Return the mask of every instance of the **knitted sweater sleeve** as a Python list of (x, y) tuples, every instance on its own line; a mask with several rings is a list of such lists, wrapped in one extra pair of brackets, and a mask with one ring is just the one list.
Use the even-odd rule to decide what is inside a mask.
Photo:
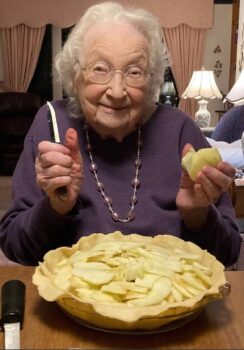
[(64, 245), (69, 245), (72, 241), (73, 232), (77, 230), (76, 226), (77, 222), (76, 208), (75, 207), (69, 215), (60, 215), (53, 210), (50, 204), (49, 200), (36, 184), (35, 163), (35, 159), (37, 155), (37, 141), (34, 136), (33, 130), (38, 130), (38, 138), (49, 140), (49, 130), (47, 124), (43, 122), (46, 118), (46, 109), (42, 108), (39, 112), (25, 140), (24, 149), (16, 168), (12, 179), (13, 201), (10, 208), (1, 219), (0, 226), (0, 244), (1, 248), (7, 257), (11, 260), (22, 264), (31, 265), (36, 265), (43, 257), (48, 250)]

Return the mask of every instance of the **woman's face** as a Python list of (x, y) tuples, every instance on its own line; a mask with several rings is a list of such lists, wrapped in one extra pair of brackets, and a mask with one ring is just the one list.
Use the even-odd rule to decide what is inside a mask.
[[(104, 84), (95, 83), (90, 80), (86, 71), (81, 71), (80, 76), (76, 83), (76, 89), (81, 107), (90, 126), (98, 132), (104, 138), (112, 137), (120, 141), (135, 129), (142, 119), (146, 103), (149, 81), (148, 77), (140, 86), (132, 87), (127, 85), (120, 71), (116, 71), (110, 81)], [(88, 30), (85, 41), (85, 63), (82, 68), (95, 63), (99, 63), (98, 68), (95, 66), (98, 70), (105, 64), (113, 69), (123, 70), (130, 66), (138, 66), (144, 69), (148, 69), (149, 56), (148, 43), (145, 37), (130, 25), (126, 24), (97, 24)]]

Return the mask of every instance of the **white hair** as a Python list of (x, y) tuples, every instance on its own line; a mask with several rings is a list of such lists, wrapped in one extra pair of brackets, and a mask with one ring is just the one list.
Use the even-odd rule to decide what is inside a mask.
[(55, 66), (57, 74), (63, 85), (64, 90), (70, 100), (70, 108), (76, 115), (80, 110), (79, 103), (75, 93), (74, 84), (80, 73), (80, 66), (84, 61), (84, 38), (89, 28), (98, 23), (125, 23), (129, 24), (145, 36), (149, 45), (149, 66), (150, 70), (153, 74), (150, 78), (149, 84), (150, 84), (146, 103), (151, 104), (156, 102), (159, 95), (160, 87), (163, 83), (165, 67), (166, 67), (167, 50), (163, 38), (162, 30), (159, 22), (157, 18), (149, 12), (143, 9), (127, 8), (115, 2), (104, 2), (90, 7), (81, 18), (72, 30), (62, 50), (57, 56), (55, 62)]

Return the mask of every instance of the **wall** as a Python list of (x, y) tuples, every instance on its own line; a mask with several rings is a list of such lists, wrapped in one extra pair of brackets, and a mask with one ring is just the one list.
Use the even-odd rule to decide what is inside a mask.
[[(215, 73), (215, 79), (218, 87), (221, 92), (226, 95), (229, 90), (229, 79), (230, 61), (231, 39), (232, 17), (232, 5), (214, 5), (214, 24), (213, 28), (207, 31), (206, 45), (204, 57), (204, 65), (206, 70), (215, 70), (215, 65), (220, 66), (219, 77), (217, 70)], [(211, 114), (211, 126), (215, 126), (218, 121), (218, 113), (214, 112), (217, 110), (223, 110), (224, 106), (222, 100), (215, 99), (209, 101), (208, 108)]]
[(1, 35), (0, 38), (0, 81), (3, 81), (4, 77), (3, 67), (2, 56), (2, 50), (1, 39)]
[(244, 0), (240, 0), (239, 17), (238, 34), (237, 47), (237, 51), (236, 70), (236, 79), (237, 79), (242, 69), (244, 69)]

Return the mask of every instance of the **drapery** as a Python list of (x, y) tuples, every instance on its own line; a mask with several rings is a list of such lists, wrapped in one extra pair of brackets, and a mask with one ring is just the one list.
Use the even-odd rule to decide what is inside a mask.
[(26, 92), (34, 73), (38, 59), (44, 35), (46, 26), (38, 28), (32, 28), (28, 27), (23, 24), (20, 24), (12, 28), (6, 28), (1, 30), (2, 38), (4, 70), (5, 74), (4, 84), (8, 86), (12, 90), (22, 92)]
[[(175, 81), (179, 96), (184, 92), (190, 80), (194, 70), (201, 70), (203, 59), (204, 50), (206, 38), (206, 29), (193, 28), (185, 24), (182, 24), (174, 28), (164, 28), (164, 34), (172, 62), (171, 68)], [(196, 101), (193, 99), (189, 99), (185, 100), (181, 99), (179, 105), (179, 109), (194, 117), (196, 110)]]
[[(31, 27), (40, 27), (49, 24), (62, 28), (69, 27), (75, 24), (89, 6), (102, 2), (97, 0), (12, 0), (0, 0), (0, 28), (9, 28), (21, 23)], [(211, 28), (213, 21), (213, 0), (118, 0), (123, 4), (130, 5), (134, 7), (144, 8), (148, 10), (158, 17), (162, 27), (172, 28), (180, 24), (185, 23), (196, 28)]]
[[(201, 31), (202, 29), (211, 28), (213, 23), (213, 0), (127, 0), (120, 0), (121, 3), (147, 9), (157, 16), (166, 34), (167, 42), (173, 61), (172, 71), (174, 76), (179, 94), (183, 91), (190, 79), (190, 70), (197, 65), (189, 65), (190, 57), (195, 56), (195, 51), (189, 51), (187, 59), (182, 56), (182, 63), (179, 59), (185, 44), (180, 43), (173, 46), (173, 41), (179, 34), (173, 34), (178, 28), (181, 33), (182, 28), (190, 27)], [(9, 28), (14, 31), (14, 27), (21, 25), (37, 28), (44, 28), (47, 22), (61, 28), (69, 27), (76, 23), (88, 7), (97, 3), (97, 0), (44, 0), (40, 1), (26, 0), (0, 0), (0, 28)], [(7, 78), (10, 82), (11, 88), (26, 89), (27, 84), (22, 77), (27, 75), (27, 66), (23, 66), (23, 71), (18, 79), (16, 78), (17, 66), (20, 67), (16, 62), (15, 54), (16, 50), (15, 43), (7, 44), (8, 39), (4, 39), (5, 71)], [(34, 55), (32, 63), (28, 68), (30, 71), (29, 78), (33, 75), (34, 62), (37, 62), (37, 54), (40, 50), (42, 38), (37, 34), (36, 45), (32, 47), (31, 40), (25, 39), (28, 45), (23, 43), (23, 48), (29, 46), (29, 52), (30, 56)], [(183, 107), (195, 103), (187, 100), (180, 102), (180, 108), (188, 112), (193, 108)], [(181, 74), (177, 71), (181, 69), (185, 70)], [(184, 37), (185, 30), (180, 35)], [(26, 58), (22, 57), (23, 61), (26, 62)], [(14, 36), (9, 34), (8, 37)], [(4, 34), (5, 38), (8, 35)], [(194, 36), (190, 35), (191, 39)], [(18, 57), (21, 54), (17, 53)], [(16, 79), (19, 81), (17, 84)], [(185, 67), (186, 63), (188, 67)]]

